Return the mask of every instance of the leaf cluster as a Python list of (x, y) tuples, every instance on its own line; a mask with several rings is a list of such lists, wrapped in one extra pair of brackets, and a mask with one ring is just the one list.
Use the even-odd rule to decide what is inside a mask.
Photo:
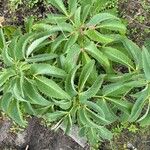
[(21, 126), (26, 126), (27, 123), (25, 119), (27, 114), (37, 116), (45, 119), (46, 121), (54, 123), (53, 129), (57, 129), (62, 125), (65, 129), (65, 133), (69, 134), (71, 129), (74, 124), (79, 127), (79, 135), (84, 136), (89, 140), (92, 145), (101, 139), (106, 139), (110, 140), (113, 136), (108, 127), (115, 121), (126, 122), (133, 122), (137, 121), (142, 125), (150, 125), (150, 118), (149, 99), (150, 89), (149, 83), (150, 77), (150, 57), (149, 46), (140, 48), (125, 36), (126, 31), (126, 27), (119, 18), (111, 14), (102, 12), (92, 16), (91, 13), (91, 4), (80, 6), (77, 0), (68, 0), (66, 5), (60, 0), (48, 0), (49, 4), (53, 5), (59, 12), (48, 14), (47, 18), (35, 23), (32, 18), (29, 18), (25, 25), (26, 34), (20, 33), (10, 39), (6, 38), (4, 30), (0, 28), (0, 41), (1, 57), (3, 64), (0, 74), (0, 87), (1, 93), (0, 109)]

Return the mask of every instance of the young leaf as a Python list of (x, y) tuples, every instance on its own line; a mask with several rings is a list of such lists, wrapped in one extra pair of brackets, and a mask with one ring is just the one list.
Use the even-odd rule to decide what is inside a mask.
[(84, 5), (83, 11), (81, 15), (81, 19), (82, 23), (86, 23), (84, 22), (86, 21), (91, 9), (91, 5), (89, 4), (85, 6)]
[(66, 99), (70, 100), (70, 96), (63, 90), (52, 80), (45, 77), (43, 77), (37, 76), (35, 82), (36, 80), (36, 84), (39, 90), (43, 93), (49, 97), (51, 97), (61, 99)]
[(92, 60), (84, 66), (81, 72), (79, 79), (78, 88), (80, 92), (83, 90), (85, 84), (93, 69), (95, 62), (96, 61)]

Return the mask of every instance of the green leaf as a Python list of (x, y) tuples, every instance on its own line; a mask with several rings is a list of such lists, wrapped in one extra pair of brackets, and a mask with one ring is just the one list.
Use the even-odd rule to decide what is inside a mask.
[(65, 89), (68, 94), (72, 97), (77, 95), (77, 92), (75, 88), (74, 81), (76, 72), (79, 67), (80, 66), (77, 66), (71, 70), (67, 76), (65, 83)]
[(30, 17), (26, 19), (25, 24), (25, 28), (26, 32), (31, 33), (32, 29), (32, 26), (34, 22), (34, 20), (33, 16), (30, 16)]
[(0, 28), (0, 49), (3, 49), (6, 45), (6, 43), (4, 33), (2, 28)]
[(105, 115), (102, 109), (102, 107), (91, 101), (86, 101), (85, 103), (87, 107), (98, 113), (98, 115), (99, 115), (104, 118), (105, 118), (106, 113)]
[(66, 125), (65, 133), (69, 135), (72, 127), (72, 119), (70, 114), (68, 115), (67, 116), (64, 120), (64, 122)]
[(65, 111), (56, 111), (54, 112), (45, 114), (44, 118), (48, 121), (51, 122), (53, 122), (59, 119), (60, 119), (66, 115), (67, 115), (67, 112)]
[(34, 49), (38, 47), (41, 43), (47, 39), (50, 35), (45, 35), (47, 36), (42, 37), (38, 39), (37, 39), (31, 43), (31, 44), (28, 48), (26, 52), (27, 58), (34, 50)]
[(85, 33), (91, 40), (102, 43), (102, 44), (106, 44), (110, 43), (114, 41), (115, 40), (108, 35), (106, 35), (102, 34), (95, 30), (87, 30)]
[(58, 10), (62, 12), (67, 16), (68, 16), (68, 14), (64, 4), (62, 0), (48, 0), (48, 2), (58, 9)]
[(78, 34), (75, 33), (71, 35), (66, 43), (65, 42), (64, 51), (66, 53), (68, 53), (71, 47), (74, 45), (78, 38)]
[(48, 61), (54, 59), (58, 57), (58, 55), (56, 54), (50, 53), (52, 54), (48, 54), (44, 53), (46, 54), (40, 54), (27, 58), (26, 61), (30, 63), (37, 62), (41, 62)]
[(61, 99), (66, 99), (70, 100), (70, 96), (63, 90), (52, 80), (45, 77), (43, 77), (37, 76), (35, 82), (36, 80), (36, 84), (39, 90), (43, 93), (49, 97), (51, 97)]
[(70, 72), (70, 70), (72, 70), (76, 65), (81, 51), (80, 48), (80, 46), (76, 44), (72, 46), (68, 52), (64, 63), (64, 69), (66, 72)]
[(115, 62), (120, 63), (126, 66), (127, 67), (129, 67), (134, 70), (134, 66), (133, 63), (130, 58), (128, 58), (125, 54), (118, 50), (110, 47), (105, 47), (103, 48), (102, 49), (104, 54), (111, 60)]
[(87, 25), (88, 26), (94, 26), (99, 24), (105, 21), (112, 20), (118, 20), (120, 19), (115, 16), (108, 13), (100, 13), (95, 15), (90, 19), (90, 20)]
[(7, 66), (11, 66), (13, 64), (13, 60), (9, 55), (8, 50), (8, 46), (4, 46), (3, 50), (2, 51), (2, 58), (4, 62)]
[(111, 111), (110, 107), (107, 103), (106, 100), (102, 99), (100, 99), (97, 101), (97, 105), (99, 105), (104, 113), (105, 115), (106, 113), (105, 118), (111, 122), (112, 122), (116, 121), (117, 117), (113, 112), (114, 111)]
[(60, 78), (65, 78), (67, 74), (66, 73), (65, 71), (61, 69), (56, 67), (49, 64), (41, 63), (37, 63), (39, 64), (32, 64), (31, 67), (32, 68), (30, 68), (32, 73), (38, 75), (46, 75), (55, 77)]
[(89, 5), (84, 6), (81, 16), (81, 19), (82, 23), (86, 23), (84, 22), (86, 21), (89, 14), (90, 14), (91, 7), (90, 3)]
[(132, 122), (134, 122), (137, 118), (138, 120), (138, 118), (140, 115), (142, 111), (144, 104), (147, 99), (149, 95), (150, 94), (148, 94), (150, 89), (148, 88), (150, 87), (148, 87), (144, 89), (141, 94), (136, 101), (133, 106), (130, 117), (129, 116), (129, 121)]
[(143, 48), (142, 57), (143, 67), (145, 78), (148, 80), (150, 80), (150, 54), (146, 48), (144, 46)]
[(68, 0), (68, 4), (70, 15), (70, 16), (74, 14), (77, 9), (78, 2), (76, 1), (78, 0)]
[(96, 80), (92, 86), (86, 91), (83, 92), (79, 94), (79, 98), (80, 102), (86, 102), (87, 100), (88, 99), (89, 99), (96, 95), (96, 94), (100, 89), (101, 86), (103, 82), (104, 77), (105, 76), (102, 75), (98, 76)]
[(91, 43), (86, 47), (85, 48), (85, 49), (87, 52), (88, 53), (98, 61), (104, 68), (105, 69), (109, 71), (110, 69), (110, 63), (108, 59), (105, 54), (104, 54), (99, 50), (97, 48), (93, 42), (89, 42)]
[(48, 106), (52, 105), (52, 102), (51, 102), (46, 99), (41, 95), (39, 93), (37, 89), (27, 80), (25, 80), (23, 85), (23, 89), (25, 93), (26, 99), (32, 104), (37, 104), (41, 106)]
[(74, 17), (75, 26), (78, 27), (81, 25), (81, 7), (79, 7), (76, 11)]
[(12, 101), (11, 102), (9, 106), (8, 113), (8, 114), (10, 117), (11, 118), (19, 125), (23, 127), (25, 127), (27, 123), (25, 123), (27, 122), (23, 120), (22, 112), (21, 112), (19, 104), (19, 101), (15, 100), (14, 100)]
[(0, 87), (4, 85), (2, 84), (5, 84), (8, 79), (9, 81), (9, 78), (15, 75), (15, 72), (13, 70), (9, 69), (3, 72), (2, 73), (0, 76)]
[(12, 96), (11, 92), (8, 92), (4, 94), (1, 100), (1, 104), (0, 102), (1, 106), (1, 109), (6, 113), (8, 111), (9, 105), (12, 100), (13, 97)]
[(69, 33), (73, 32), (74, 29), (72, 25), (67, 23), (61, 22), (62, 23), (58, 23), (58, 25), (54, 25), (52, 26), (47, 24), (41, 23), (40, 23), (33, 25), (33, 29), (36, 30), (42, 31), (41, 30), (45, 31), (49, 31), (50, 33), (59, 32), (59, 31), (63, 33), (65, 37), (66, 35), (65, 36), (64, 32), (71, 32)]
[(123, 37), (122, 42), (129, 54), (130, 54), (131, 58), (135, 58), (134, 59), (137, 69), (140, 69), (142, 66), (142, 61), (141, 50), (135, 43), (130, 40), (126, 38), (124, 38)]
[(127, 33), (126, 32), (126, 28), (125, 25), (120, 22), (115, 20), (116, 21), (111, 21), (113, 20), (109, 21), (106, 21), (100, 24), (99, 28), (104, 29), (108, 29), (113, 31), (117, 31), (123, 34)]
[(80, 93), (83, 89), (85, 84), (93, 69), (95, 62), (96, 61), (92, 60), (86, 64), (83, 68), (80, 75), (79, 80), (78, 86)]

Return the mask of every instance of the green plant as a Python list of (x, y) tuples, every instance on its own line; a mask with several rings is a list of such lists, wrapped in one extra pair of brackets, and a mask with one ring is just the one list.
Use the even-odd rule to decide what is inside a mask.
[[(5, 38), (2, 28), (0, 32), (0, 43), (1, 55), (3, 62), (3, 68), (0, 74), (2, 96), (1, 103), (1, 109), (13, 119), (17, 123), (22, 126), (26, 125), (25, 119), (27, 114), (37, 116), (45, 119), (46, 121), (54, 123), (53, 130), (63, 126), (68, 134), (74, 124), (79, 126), (79, 136), (86, 136), (93, 146), (101, 139), (111, 139), (113, 136), (109, 130), (108, 126), (117, 120), (121, 122), (134, 122), (139, 118), (138, 122), (144, 125), (149, 123), (149, 80), (150, 76), (149, 67), (150, 54), (146, 48), (143, 48), (143, 52), (134, 42), (125, 37), (126, 28), (119, 18), (108, 13), (100, 13), (92, 16), (91, 5), (80, 6), (77, 0), (68, 0), (68, 7), (65, 6), (62, 0), (48, 0), (49, 3), (58, 9), (58, 13), (47, 15), (47, 18), (34, 24), (32, 17), (26, 23), (25, 28), (27, 33), (14, 36), (11, 40)], [(148, 107), (145, 115), (141, 117), (145, 103)], [(139, 92), (137, 93), (137, 87)]]

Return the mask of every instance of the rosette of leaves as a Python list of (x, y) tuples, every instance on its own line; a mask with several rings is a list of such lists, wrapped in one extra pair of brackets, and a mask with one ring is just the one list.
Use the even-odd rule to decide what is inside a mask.
[[(149, 53), (147, 49), (143, 47), (143, 51), (134, 43), (125, 37), (126, 28), (122, 23), (119, 18), (107, 13), (101, 13), (91, 16), (91, 9), (90, 5), (80, 7), (77, 0), (68, 0), (66, 5), (60, 0), (49, 0), (49, 3), (53, 5), (57, 10), (57, 14), (51, 14), (45, 19), (33, 25), (33, 18), (29, 19), (25, 26), (27, 33), (23, 35), (21, 34), (15, 36), (10, 40), (6, 40), (1, 29), (0, 36), (0, 43), (1, 55), (3, 62), (3, 68), (0, 74), (1, 86), (1, 109), (20, 125), (24, 126), (26, 123), (22, 117), (26, 114), (35, 115), (46, 119), (46, 121), (55, 123), (53, 128), (57, 129), (62, 125), (65, 129), (68, 134), (74, 124), (79, 126), (79, 135), (87, 137), (92, 145), (101, 139), (112, 139), (112, 134), (106, 127), (115, 121), (135, 121), (139, 118), (143, 108), (147, 101), (149, 90)], [(146, 113), (140, 121), (149, 114), (149, 106)], [(136, 93), (136, 89), (142, 92)], [(119, 71), (120, 67), (123, 71)]]

